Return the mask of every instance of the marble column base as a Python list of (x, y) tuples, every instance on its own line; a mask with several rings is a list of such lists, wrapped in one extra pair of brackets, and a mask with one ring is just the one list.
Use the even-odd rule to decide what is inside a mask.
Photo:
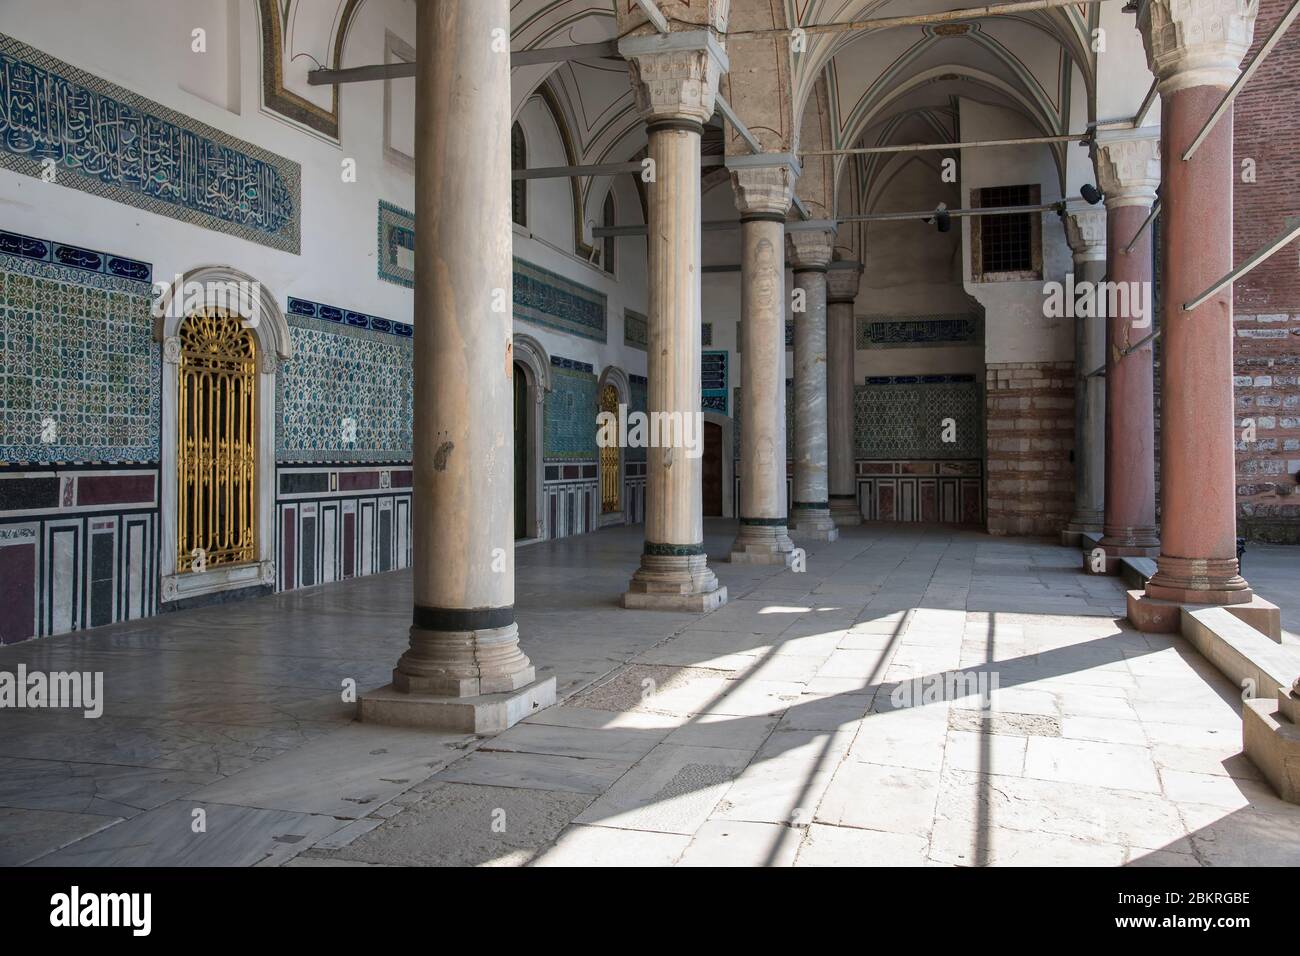
[(707, 556), (701, 553), (685, 555), (643, 554), (640, 568), (633, 575), (627, 592), (622, 595), (623, 608), (701, 611), (713, 610), (727, 602), (727, 589), (719, 584), (716, 577), (707, 564)]
[(732, 564), (779, 565), (790, 567), (794, 561), (794, 545), (784, 524), (749, 524), (742, 518), (737, 537), (733, 544), (729, 559)]
[(1244, 752), (1260, 770), (1282, 799), (1292, 803), (1300, 803), (1300, 727), (1296, 723), (1297, 697), (1293, 694), (1284, 694), (1275, 699), (1266, 697), (1244, 700), (1242, 710), (1242, 734)]
[(831, 518), (836, 526), (840, 527), (861, 525), (862, 517), (855, 494), (847, 497), (832, 496), (829, 502)]
[(1238, 572), (1237, 558), (1215, 559), (1189, 559), (1162, 555), (1157, 558), (1157, 573), (1147, 582), (1146, 595), (1158, 600), (1196, 604), (1221, 605), (1249, 604), (1255, 594)]
[(400, 692), (453, 697), (466, 697), (510, 692), (535, 682), (535, 668), (519, 648), (517, 624), (512, 623), (504, 627), (466, 631), (435, 631), (413, 626), (410, 630), (410, 646), (400, 659), (393, 673), (393, 686)]
[(790, 532), (809, 539), (831, 542), (838, 539), (839, 532), (828, 508), (817, 508), (795, 507), (790, 514)]
[(1280, 609), (1275, 605), (1251, 593), (1250, 599), (1242, 603), (1224, 605), (1165, 600), (1153, 597), (1146, 591), (1130, 590), (1126, 592), (1127, 618), (1139, 631), (1153, 633), (1180, 633), (1182, 629), (1182, 612), (1219, 607), (1246, 623), (1274, 642), (1281, 643), (1281, 626)]
[(1101, 533), (1103, 529), (1103, 514), (1099, 511), (1082, 511), (1076, 510), (1067, 526), (1061, 533), (1061, 545), (1069, 547), (1080, 547), (1082, 543), (1082, 534), (1087, 533)]
[(414, 727), (454, 733), (491, 734), (504, 731), (526, 717), (556, 702), (556, 679), (552, 676), (539, 681), (532, 681), (517, 689), (507, 692), (461, 697), (405, 692), (391, 684), (359, 696), (357, 714), (360, 722), (394, 726)]

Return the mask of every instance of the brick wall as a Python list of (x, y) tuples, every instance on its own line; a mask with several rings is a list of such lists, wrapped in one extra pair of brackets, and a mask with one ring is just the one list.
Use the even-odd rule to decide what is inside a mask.
[[(1296, 489), (1300, 463), (1300, 243), (1294, 243), (1234, 285), (1235, 325), (1235, 390), (1238, 425), (1237, 461), (1239, 533), (1255, 540), (1300, 543), (1300, 490)], [(1234, 261), (1239, 263), (1286, 228), (1288, 217), (1300, 216), (1300, 27), (1293, 26), (1235, 102), (1234, 112), (1237, 182), (1234, 192)], [(1249, 62), (1288, 8), (1292, 0), (1261, 0)], [(1256, 183), (1241, 182), (1242, 160), (1254, 159)], [(1256, 441), (1241, 441), (1246, 419), (1255, 420)]]
[(1074, 440), (1074, 365), (1069, 362), (1047, 363), (1004, 363), (986, 365), (987, 483), (987, 527), (990, 534), (1055, 535), (1067, 524), (1073, 511), (1074, 467), (1070, 458)]

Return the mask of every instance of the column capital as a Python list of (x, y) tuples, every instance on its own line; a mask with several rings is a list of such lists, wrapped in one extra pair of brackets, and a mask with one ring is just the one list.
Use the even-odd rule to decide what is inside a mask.
[(1138, 12), (1137, 24), (1142, 36), (1150, 69), (1159, 80), (1159, 90), (1162, 96), (1181, 89), (1205, 85), (1228, 87), (1237, 79), (1241, 62), (1252, 42), (1257, 6), (1252, 0), (1142, 0)]
[(749, 165), (737, 167), (728, 162), (737, 208), (743, 218), (768, 218), (784, 222), (792, 201), (797, 172), (789, 163), (766, 165)]
[(646, 123), (684, 121), (703, 125), (712, 116), (720, 77), (729, 68), (726, 52), (709, 29), (674, 33), (627, 37), (619, 41), (619, 52), (627, 61), (637, 107)]
[(1061, 217), (1068, 244), (1073, 252), (1075, 262), (1106, 260), (1107, 250), (1107, 217), (1105, 209), (1090, 208), (1068, 211)]
[(864, 267), (860, 262), (845, 260), (838, 260), (831, 263), (827, 271), (828, 303), (853, 303), (857, 296)]
[(1098, 133), (1095, 160), (1098, 184), (1104, 194), (1107, 210), (1128, 205), (1151, 206), (1161, 181), (1161, 148), (1159, 129)]
[(793, 271), (827, 271), (832, 259), (835, 231), (831, 229), (799, 229), (786, 231), (787, 259)]

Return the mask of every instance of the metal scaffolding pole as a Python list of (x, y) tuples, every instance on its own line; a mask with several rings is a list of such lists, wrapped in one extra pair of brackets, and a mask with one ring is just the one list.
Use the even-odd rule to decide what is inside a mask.
[(1281, 235), (1259, 250), (1244, 262), (1232, 270), (1198, 296), (1182, 306), (1183, 311), (1190, 312), (1237, 279), (1247, 274), (1300, 236), (1300, 224)]

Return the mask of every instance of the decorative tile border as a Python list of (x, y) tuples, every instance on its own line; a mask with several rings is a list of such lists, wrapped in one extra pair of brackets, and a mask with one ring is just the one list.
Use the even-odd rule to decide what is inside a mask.
[(320, 322), (319, 328), (328, 329), (330, 325), (341, 325), (354, 330), (368, 330), (402, 338), (413, 338), (413, 325), (297, 298), (289, 297), (287, 315), (298, 318), (316, 319)]
[(886, 317), (858, 316), (856, 324), (856, 348), (860, 350), (932, 346), (983, 342), (983, 319), (977, 315), (927, 315), (907, 317)]
[(137, 282), (151, 284), (152, 268), (150, 264), (136, 260), (0, 230), (0, 253)]
[(638, 349), (644, 351), (648, 351), (648, 320), (645, 315), (631, 310), (625, 310), (624, 317), (624, 342), (625, 346)]
[(378, 278), (408, 288), (414, 288), (415, 221), (412, 213), (381, 199), (378, 206), (378, 256)]
[(156, 463), (160, 458), (161, 412), (161, 351), (153, 337), (151, 267), (146, 263), (5, 232), (4, 245), (23, 254), (0, 254), (0, 462), (11, 464), (84, 463)]
[(60, 184), (191, 224), (296, 254), (300, 252), (301, 166), (54, 58), (0, 33), (0, 165), (36, 178), (53, 169)]

